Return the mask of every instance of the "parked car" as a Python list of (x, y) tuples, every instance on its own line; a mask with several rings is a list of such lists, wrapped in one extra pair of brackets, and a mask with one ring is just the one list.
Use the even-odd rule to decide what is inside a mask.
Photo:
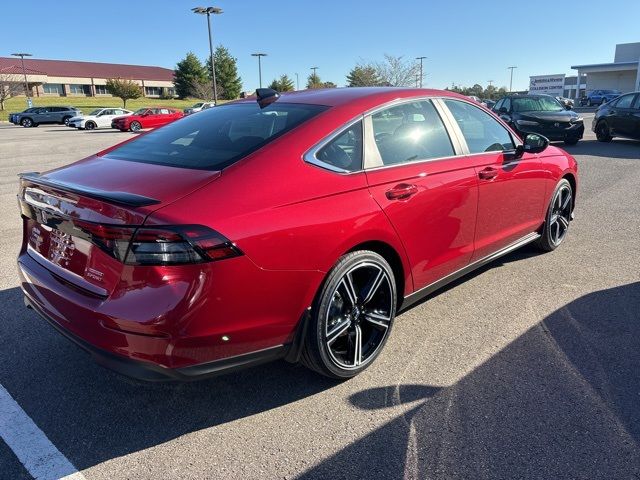
[(438, 288), (532, 241), (542, 251), (552, 251), (564, 242), (572, 218), (577, 184), (576, 160), (538, 134), (528, 134), (523, 141), (493, 113), (454, 92), (421, 89), (347, 88), (279, 94), (271, 89), (259, 89), (257, 97), (221, 105), (150, 132), (75, 163), (41, 174), (22, 174), (19, 196), (24, 235), (18, 263), (25, 303), (106, 365), (130, 376), (145, 379), (189, 379), (279, 358), (299, 362), (331, 378), (350, 378), (361, 372), (378, 357), (391, 331), (395, 316)]
[(82, 115), (71, 118), (68, 122), (68, 126), (74, 128), (92, 130), (98, 128), (106, 128), (111, 127), (112, 120), (118, 117), (131, 115), (134, 112), (121, 108), (101, 108), (93, 110), (89, 115)]
[(583, 137), (584, 131), (583, 117), (568, 109), (555, 98), (549, 95), (512, 95), (504, 97), (497, 102), (493, 110), (523, 138), (529, 133), (537, 133), (555, 141), (563, 141), (567, 144), (574, 145)]
[(200, 102), (195, 104), (192, 107), (186, 108), (183, 111), (184, 114), (187, 115), (198, 112), (216, 105), (212, 102)]
[(25, 127), (36, 127), (42, 124), (62, 124), (66, 125), (71, 118), (83, 114), (80, 110), (74, 107), (68, 106), (52, 106), (48, 107), (36, 107), (30, 108), (20, 113), (11, 114), (10, 122)]
[(621, 137), (640, 140), (640, 92), (633, 92), (619, 96), (618, 98), (599, 107), (595, 114), (592, 124), (592, 129), (596, 134), (597, 139), (602, 142), (609, 142), (615, 137)]
[(155, 107), (151, 108), (145, 107), (134, 112), (130, 115), (114, 118), (111, 123), (111, 127), (124, 131), (129, 131), (136, 132), (146, 128), (154, 128), (165, 125), (185, 116), (180, 110), (174, 108), (160, 107)]
[(574, 106), (574, 100), (564, 97), (560, 96), (556, 96), (558, 97), (554, 97), (567, 109), (572, 109)]
[(614, 99), (618, 97), (622, 92), (615, 90), (595, 90), (588, 94), (587, 99), (587, 105), (590, 106), (597, 105), (601, 105)]
[(484, 105), (489, 109), (492, 109), (496, 102), (494, 100), (488, 99), (484, 99), (480, 102)]

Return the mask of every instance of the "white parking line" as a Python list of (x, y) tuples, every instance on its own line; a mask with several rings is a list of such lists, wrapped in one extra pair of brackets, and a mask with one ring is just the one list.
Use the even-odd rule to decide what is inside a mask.
[(0, 436), (11, 449), (30, 474), (37, 480), (85, 480), (84, 475), (77, 470), (61, 452), (57, 449), (11, 396), (0, 383)]

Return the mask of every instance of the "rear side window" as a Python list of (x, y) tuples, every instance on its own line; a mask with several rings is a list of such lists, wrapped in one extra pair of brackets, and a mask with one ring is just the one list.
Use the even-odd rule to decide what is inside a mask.
[(630, 95), (625, 95), (616, 100), (615, 106), (619, 108), (631, 108), (632, 103), (635, 97), (635, 94), (628, 94)]
[(482, 153), (487, 152), (511, 150), (515, 148), (511, 136), (505, 128), (491, 115), (479, 108), (466, 102), (454, 100), (444, 100), (455, 120), (460, 128), (468, 146), (470, 153)]
[(363, 135), (362, 122), (358, 121), (338, 135), (326, 145), (317, 152), (316, 157), (321, 162), (349, 171), (356, 171), (362, 169), (362, 143)]
[(117, 159), (195, 169), (220, 170), (234, 163), (329, 108), (321, 105), (293, 104), (275, 102), (261, 109), (256, 102), (225, 105), (205, 110), (197, 115), (189, 116), (146, 134), (109, 152), (105, 157)]

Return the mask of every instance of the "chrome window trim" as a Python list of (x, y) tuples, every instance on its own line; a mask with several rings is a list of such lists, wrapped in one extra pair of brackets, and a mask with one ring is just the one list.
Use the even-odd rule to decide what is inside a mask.
[(322, 148), (332, 141), (358, 122), (363, 120), (363, 115), (358, 115), (326, 136), (312, 147), (307, 152), (303, 154), (303, 160), (307, 163), (335, 173), (346, 175), (362, 172), (362, 164), (364, 164), (365, 153), (364, 136), (364, 124), (362, 129), (363, 133), (362, 146), (362, 161), (361, 168), (353, 171), (341, 168), (331, 164), (319, 160), (316, 155)]

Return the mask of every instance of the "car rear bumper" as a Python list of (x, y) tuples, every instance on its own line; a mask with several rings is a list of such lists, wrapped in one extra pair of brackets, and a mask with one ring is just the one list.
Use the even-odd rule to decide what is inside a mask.
[[(312, 281), (309, 273), (271, 272), (258, 269), (247, 257), (238, 257), (215, 265), (216, 278), (226, 278), (218, 286), (196, 274), (194, 284), (189, 285), (186, 277), (151, 285), (140, 279), (147, 286), (138, 289), (127, 285), (106, 297), (90, 293), (58, 276), (25, 251), (18, 258), (19, 275), (26, 303), (58, 330), (90, 353), (98, 363), (131, 377), (143, 380), (188, 380), (221, 373), (285, 356), (304, 307), (299, 307), (309, 301), (303, 293)], [(289, 289), (300, 302), (288, 305), (277, 296), (281, 288)], [(256, 291), (251, 291), (250, 279), (256, 282)], [(277, 278), (287, 278), (285, 283), (278, 282)]]

